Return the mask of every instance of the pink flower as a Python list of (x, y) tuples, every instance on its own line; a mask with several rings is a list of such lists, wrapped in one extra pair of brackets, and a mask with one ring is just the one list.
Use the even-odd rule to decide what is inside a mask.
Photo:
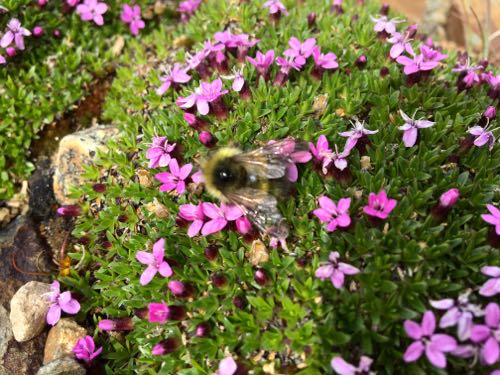
[(475, 343), (483, 343), (480, 352), (482, 361), (488, 365), (494, 365), (500, 358), (500, 308), (498, 304), (492, 302), (487, 305), (485, 309), (485, 315), (484, 320), (485, 324), (476, 325), (472, 328), (471, 341)]
[(332, 153), (332, 151), (329, 147), (328, 141), (326, 137), (327, 136), (321, 135), (320, 136), (317, 141), (316, 146), (312, 143), (309, 144), (309, 149), (312, 154), (317, 161), (323, 161), (326, 157)]
[(410, 42), (412, 40), (408, 33), (404, 33), (394, 32), (391, 37), (387, 39), (389, 43), (393, 44), (390, 51), (390, 58), (394, 59), (398, 58), (402, 53), (406, 51), (409, 55), (414, 55), (414, 52)]
[(122, 9), (121, 18), (122, 22), (129, 24), (130, 32), (135, 36), (139, 34), (140, 30), (144, 28), (145, 24), (141, 17), (141, 9), (139, 5), (131, 6), (127, 4), (124, 4)]
[(373, 131), (365, 128), (365, 122), (363, 121), (359, 121), (356, 117), (354, 124), (351, 120), (351, 124), (353, 128), (353, 129), (349, 131), (340, 132), (339, 135), (343, 137), (347, 137), (349, 141), (350, 140), (353, 140), (357, 142), (359, 139), (365, 136), (375, 134), (379, 131), (377, 130)]
[(76, 11), (80, 16), (81, 20), (86, 21), (92, 21), (99, 26), (101, 26), (105, 23), (102, 15), (108, 10), (108, 6), (105, 2), (100, 2), (97, 0), (84, 0), (84, 3), (77, 6)]
[(192, 164), (189, 163), (181, 167), (180, 168), (176, 159), (171, 159), (169, 166), (170, 172), (163, 172), (155, 174), (155, 178), (161, 182), (160, 191), (161, 192), (171, 191), (175, 189), (178, 195), (185, 193), (186, 188), (185, 179), (188, 177), (192, 169)]
[(280, 13), (288, 16), (288, 12), (286, 8), (281, 1), (277, 0), (270, 0), (263, 4), (264, 9), (265, 8), (269, 8), (269, 13), (271, 14), (275, 14)]
[(456, 188), (452, 188), (445, 192), (440, 196), (439, 201), (440, 206), (447, 208), (451, 207), (456, 204), (460, 195), (460, 191)]
[(0, 65), (6, 64), (6, 60), (1, 54), (0, 57)]
[(174, 149), (177, 145), (175, 143), (171, 144), (168, 143), (167, 137), (153, 137), (152, 145), (148, 149), (145, 156), (149, 159), (149, 163), (148, 168), (168, 167), (172, 159), (170, 154)]
[(219, 78), (211, 82), (201, 82), (201, 94), (204, 98), (206, 100), (210, 103), (218, 100), (221, 96), (226, 94), (229, 90), (222, 90), (223, 85), (222, 80)]
[(396, 31), (396, 25), (399, 23), (404, 22), (404, 20), (393, 19), (389, 20), (387, 16), (384, 15), (378, 18), (374, 17), (370, 15), (370, 19), (374, 22), (375, 22), (374, 31), (379, 32), (385, 32), (390, 35), (394, 34)]
[(176, 62), (170, 72), (165, 75), (160, 77), (160, 80), (163, 82), (160, 87), (157, 88), (156, 92), (158, 95), (162, 95), (169, 89), (172, 84), (181, 83), (186, 83), (190, 81), (191, 77), (187, 74), (187, 70), (177, 63)]
[(203, 212), (207, 217), (211, 219), (203, 225), (201, 232), (203, 236), (206, 236), (220, 231), (225, 228), (229, 221), (234, 221), (244, 215), (239, 207), (230, 205), (227, 205), (223, 202), (220, 207), (219, 207), (212, 203), (202, 202)]
[(49, 301), (52, 303), (47, 313), (46, 320), (49, 325), (55, 325), (59, 320), (61, 316), (61, 310), (68, 314), (74, 314), (78, 313), (80, 309), (80, 305), (78, 301), (71, 296), (71, 292), (67, 291), (60, 294), (60, 285), (58, 281), (54, 281), (51, 285), (51, 292), (48, 293)]
[(197, 205), (189, 204), (184, 204), (180, 206), (179, 211), (179, 215), (182, 219), (193, 222), (192, 223), (189, 228), (187, 233), (189, 237), (193, 237), (198, 235), (203, 225), (205, 220), (205, 216), (203, 210), (203, 204), (201, 203)]
[(94, 341), (92, 337), (87, 335), (85, 338), (80, 338), (75, 345), (72, 351), (77, 359), (83, 360), (88, 363), (92, 361), (95, 358), (102, 352), (103, 348), (101, 347), (96, 350)]
[(274, 55), (274, 50), (269, 50), (264, 54), (259, 51), (257, 51), (256, 56), (255, 58), (249, 57), (247, 55), (247, 60), (253, 65), (255, 66), (260, 75), (265, 76), (267, 76), (266, 75), (271, 64), (273, 63), (275, 54)]
[(133, 320), (129, 317), (123, 317), (125, 318), (107, 319), (103, 319), (99, 321), (98, 326), (99, 330), (104, 331), (132, 331), (134, 328)]
[(237, 364), (232, 357), (225, 357), (219, 364), (218, 370), (216, 374), (214, 375), (233, 375), (236, 373), (238, 366)]
[(64, 205), (66, 206), (62, 206), (57, 209), (57, 214), (62, 216), (71, 217), (76, 217), (80, 215), (81, 213), (81, 207), (78, 205)]
[(154, 323), (158, 323), (162, 324), (166, 322), (169, 316), (170, 310), (168, 306), (164, 303), (150, 303), (148, 306), (148, 318), (149, 322)]
[(433, 69), (439, 65), (439, 61), (448, 56), (444, 55), (439, 52), (434, 50), (427, 46), (423, 45), (420, 46), (421, 54), (417, 55), (410, 53), (412, 58), (402, 55), (395, 60), (400, 64), (404, 66), (404, 73), (408, 75), (422, 71), (429, 71)]
[[(301, 70), (304, 64), (303, 58), (302, 60), (298, 60), (296, 56), (290, 56), (282, 57), (280, 56), (276, 58), (276, 64), (281, 67), (280, 68), (280, 72), (284, 73), (284, 74), (288, 75), (291, 69), (293, 69), (297, 71)], [(301, 61), (300, 63), (297, 61)]]
[(341, 357), (334, 357), (331, 362), (331, 366), (335, 372), (341, 375), (369, 374), (370, 368), (373, 361), (370, 357), (365, 356), (361, 356), (360, 361), (358, 367), (355, 366), (347, 362)]
[(172, 276), (173, 272), (170, 266), (164, 259), (164, 248), (165, 240), (161, 237), (153, 246), (153, 252), (149, 253), (144, 251), (140, 251), (136, 253), (136, 258), (139, 262), (148, 266), (142, 274), (140, 278), (140, 284), (144, 286), (148, 284), (154, 277), (158, 273), (164, 277), (168, 277)]
[(412, 362), (418, 360), (424, 352), (432, 365), (439, 368), (446, 368), (446, 358), (444, 353), (454, 351), (457, 346), (456, 340), (451, 336), (444, 334), (434, 334), (436, 324), (434, 315), (432, 311), (426, 311), (423, 316), (421, 324), (415, 322), (410, 320), (405, 320), (404, 325), (405, 330), (408, 336), (415, 340), (407, 349), (404, 354), (403, 358), (405, 362)]
[(350, 198), (341, 198), (337, 206), (329, 197), (323, 196), (318, 199), (320, 208), (314, 210), (313, 214), (317, 217), (323, 222), (327, 223), (326, 229), (330, 232), (335, 231), (339, 227), (347, 227), (350, 225), (351, 221), (349, 214), (349, 208), (351, 200)]
[(442, 328), (448, 328), (457, 325), (457, 336), (462, 341), (469, 339), (473, 325), (473, 316), (477, 317), (482, 316), (483, 312), (479, 306), (469, 303), (468, 297), (470, 293), (464, 293), (459, 296), (456, 302), (452, 299), (446, 299), (434, 301), (430, 301), (431, 306), (437, 309), (443, 310), (447, 310), (440, 320), (439, 327)]
[[(26, 36), (30, 36), (31, 32), (27, 29), (21, 26), (21, 24), (19, 20), (15, 18), (12, 18), (7, 25), (7, 31), (3, 36), (0, 41), (0, 47), (5, 48), (7, 47), (14, 41), (17, 48), (21, 50), (25, 50), (24, 37)], [(5, 64), (5, 59), (2, 58), (4, 62)]]
[(176, 296), (182, 296), (184, 293), (186, 289), (185, 285), (180, 281), (174, 280), (170, 281), (169, 280), (168, 286), (169, 290)]
[(497, 235), (500, 235), (500, 210), (492, 205), (490, 204), (485, 205), (490, 213), (491, 214), (482, 214), (481, 216), (483, 220), (490, 224), (495, 226), (495, 230)]
[(248, 233), (252, 230), (252, 224), (249, 219), (245, 216), (241, 216), (235, 220), (236, 230), (237, 228), (238, 233), (244, 235)]
[(295, 151), (290, 154), (290, 157), (292, 161), (288, 166), (287, 171), (287, 177), (289, 181), (293, 182), (297, 181), (298, 177), (298, 170), (296, 164), (298, 163), (302, 163), (300, 164), (306, 163), (312, 159), (312, 154), (307, 151)]
[(321, 266), (316, 270), (315, 275), (318, 278), (322, 280), (329, 278), (335, 288), (340, 289), (344, 283), (345, 275), (354, 275), (359, 273), (361, 271), (359, 269), (351, 265), (342, 262), (338, 262), (339, 254), (338, 252), (331, 252), (329, 256), (329, 262)]
[(493, 132), (488, 130), (487, 127), (475, 126), (474, 126), (468, 130), (469, 133), (476, 137), (474, 141), (474, 145), (478, 146), (476, 147), (481, 147), (487, 144), (490, 151), (492, 150), (496, 140), (495, 135), (494, 137)]
[(312, 55), (316, 46), (316, 38), (310, 38), (306, 39), (303, 43), (295, 37), (291, 37), (288, 43), (290, 48), (284, 51), (285, 56), (295, 57), (296, 62), (299, 64), (304, 65), (306, 61), (306, 59)]
[(375, 217), (381, 219), (386, 219), (390, 213), (395, 207), (398, 202), (394, 199), (388, 199), (387, 195), (385, 190), (381, 190), (378, 194), (371, 192), (368, 199), (368, 205), (363, 208), (363, 210), (367, 215)]
[(193, 15), (200, 5), (202, 1), (203, 0), (187, 0), (180, 2), (179, 7), (178, 5), (177, 11), (181, 13), (181, 18), (182, 22), (187, 22), (188, 19)]
[(192, 94), (187, 97), (177, 97), (176, 103), (180, 108), (185, 109), (190, 108), (196, 105), (198, 112), (202, 115), (207, 115), (209, 112), (209, 106), (208, 101), (201, 91), (201, 86), (197, 88)]
[(399, 127), (399, 129), (404, 131), (403, 137), (403, 141), (406, 147), (411, 147), (415, 145), (417, 139), (418, 133), (418, 129), (427, 128), (432, 126), (436, 123), (426, 120), (415, 120), (406, 115), (401, 109), (400, 113), (405, 123), (404, 125)]
[(312, 55), (314, 60), (317, 67), (319, 67), (323, 69), (335, 69), (339, 66), (336, 60), (337, 58), (335, 54), (331, 52), (330, 52), (326, 54), (322, 54), (320, 49), (318, 45), (313, 48)]
[(353, 149), (357, 142), (357, 140), (351, 139), (347, 139), (343, 152), (339, 152), (335, 144), (335, 152), (325, 155), (323, 161), (322, 172), (327, 175), (327, 169), (330, 165), (333, 160), (334, 165), (338, 170), (343, 171), (348, 165), (347, 158), (350, 154), (351, 150)]
[(66, 4), (70, 6), (70, 7), (74, 7), (81, 2), (79, 1), (81, 0), (66, 0)]
[(483, 296), (490, 297), (494, 296), (500, 293), (500, 267), (492, 266), (485, 266), (480, 269), (483, 274), (492, 277), (479, 289), (479, 294)]

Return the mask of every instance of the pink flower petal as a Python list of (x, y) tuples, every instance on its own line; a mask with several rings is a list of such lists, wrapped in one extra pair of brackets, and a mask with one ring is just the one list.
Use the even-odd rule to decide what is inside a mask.
[(447, 310), (451, 308), (454, 304), (454, 300), (450, 298), (446, 299), (438, 300), (432, 301), (434, 300), (429, 301), (430, 305), (435, 308), (438, 309), (443, 310)]
[(404, 328), (407, 335), (411, 338), (415, 340), (419, 340), (423, 335), (423, 333), (420, 325), (417, 323), (411, 320), (405, 320), (404, 323)]
[(359, 273), (360, 271), (359, 269), (351, 265), (341, 262), (339, 262), (338, 267), (341, 272), (347, 275), (354, 275)]
[(404, 131), (403, 136), (403, 141), (406, 147), (411, 147), (415, 145), (417, 139), (418, 133), (418, 132), (417, 128), (413, 128), (413, 127), (409, 129)]
[(403, 360), (406, 362), (412, 362), (417, 360), (420, 358), (424, 351), (424, 344), (420, 341), (415, 341), (407, 348), (403, 356)]
[(492, 266), (485, 266), (481, 268), (481, 273), (483, 273), (485, 275), (493, 277), (500, 277), (500, 267)]
[(187, 233), (189, 237), (193, 237), (199, 234), (200, 231), (204, 223), (202, 220), (195, 220), (190, 226)]
[(454, 308), (449, 309), (442, 317), (440, 321), (440, 328), (445, 328), (450, 327), (456, 325), (461, 315), (460, 310), (456, 307), (452, 307)]
[(355, 375), (357, 372), (357, 368), (340, 357), (336, 357), (332, 359), (331, 364), (332, 369), (341, 375)]
[(337, 269), (334, 269), (332, 276), (330, 278), (332, 283), (335, 288), (339, 289), (343, 286), (345, 277), (343, 272)]
[(203, 236), (206, 236), (220, 231), (225, 228), (226, 224), (227, 226), (227, 221), (223, 218), (216, 218), (205, 223), (201, 231)]
[(486, 342), (483, 347), (481, 351), (481, 356), (486, 364), (488, 365), (492, 365), (496, 363), (499, 359), (500, 355), (500, 350), (499, 343), (494, 337), (490, 337)]
[(427, 344), (425, 348), (425, 352), (428, 359), (430, 363), (436, 367), (441, 368), (445, 368), (446, 366), (446, 359), (445, 355), (441, 352), (439, 347), (436, 346), (431, 344)]
[(153, 254), (143, 251), (138, 251), (136, 255), (136, 259), (141, 263), (143, 264), (150, 265), (154, 263), (155, 259)]
[(455, 350), (457, 346), (457, 341), (452, 337), (448, 335), (444, 334), (436, 334), (431, 337), (431, 339), (430, 343), (441, 351), (444, 352), (449, 352)]
[(327, 264), (327, 265), (320, 266), (316, 271), (315, 274), (316, 277), (322, 280), (329, 278), (332, 276), (334, 269), (334, 268), (331, 264)]
[(165, 240), (162, 238), (160, 238), (153, 246), (153, 251), (152, 251), (154, 258), (158, 264), (162, 262), (164, 257), (164, 252)]
[(422, 320), (421, 326), (422, 330), (422, 334), (425, 336), (430, 336), (434, 333), (436, 325), (435, 317), (433, 312), (429, 310), (424, 313)]
[(52, 326), (56, 324), (59, 320), (61, 316), (61, 308), (58, 304), (54, 304), (49, 307), (49, 309), (46, 318), (47, 323)]
[(219, 364), (218, 371), (217, 375), (234, 375), (237, 370), (237, 365), (233, 358), (229, 357), (225, 357)]
[(169, 277), (173, 275), (173, 272), (169, 264), (165, 261), (163, 261), (160, 265), (158, 271), (163, 277)]
[(146, 269), (142, 274), (140, 278), (140, 284), (144, 286), (151, 282), (158, 270), (155, 266), (149, 265)]

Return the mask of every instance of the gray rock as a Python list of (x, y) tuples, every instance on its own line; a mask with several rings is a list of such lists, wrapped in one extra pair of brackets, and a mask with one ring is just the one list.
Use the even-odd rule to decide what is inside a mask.
[(92, 164), (96, 157), (98, 149), (104, 151), (107, 149), (106, 144), (109, 139), (117, 136), (119, 132), (118, 128), (109, 126), (97, 126), (65, 136), (61, 141), (57, 152), (53, 161), (54, 174), (53, 179), (53, 191), (58, 202), (62, 205), (71, 204), (75, 204), (77, 200), (68, 197), (71, 187), (83, 185), (82, 175), (84, 171), (84, 167)]
[(85, 337), (87, 333), (86, 329), (80, 326), (71, 318), (62, 318), (55, 326), (50, 329), (45, 346), (43, 363), (47, 364), (57, 359), (67, 356), (73, 356), (72, 350), (79, 339)]
[(68, 357), (63, 357), (65, 358), (58, 359), (47, 364), (40, 368), (36, 374), (37, 375), (85, 375), (86, 371), (77, 361), (72, 358)]
[(50, 284), (43, 283), (35, 281), (30, 281), (19, 289), (13, 297), (10, 303), (10, 320), (15, 340), (19, 342), (27, 341), (39, 335), (46, 325), (46, 317), (50, 304), (46, 294), (51, 291)]
[(9, 341), (12, 339), (13, 335), (9, 318), (8, 311), (0, 304), (0, 363), (2, 363), (3, 356), (7, 352), (8, 346)]

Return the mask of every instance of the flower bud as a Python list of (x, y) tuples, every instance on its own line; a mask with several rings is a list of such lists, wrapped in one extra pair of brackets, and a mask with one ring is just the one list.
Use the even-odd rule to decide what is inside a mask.
[(10, 57), (14, 57), (17, 53), (16, 49), (13, 47), (7, 47), (5, 50), (7, 55)]
[(129, 317), (124, 317), (126, 318), (109, 319), (105, 319), (101, 320), (98, 324), (98, 328), (102, 331), (130, 331), (134, 329), (134, 326), (131, 318)]
[(233, 298), (233, 305), (240, 309), (244, 309), (247, 304), (246, 299), (243, 297), (241, 296), (237, 296)]
[(452, 188), (444, 193), (440, 196), (439, 203), (442, 207), (447, 207), (445, 208), (451, 207), (456, 203), (459, 197), (460, 193), (458, 189), (456, 188)]
[(61, 31), (58, 29), (54, 29), (52, 33), (55, 38), (60, 38), (61, 36)]
[(262, 269), (258, 269), (254, 274), (254, 279), (259, 285), (263, 286), (267, 284), (269, 280), (269, 278), (266, 272)]
[(159, 356), (171, 353), (177, 350), (180, 345), (180, 341), (177, 338), (171, 337), (164, 340), (163, 340), (157, 344), (154, 345), (152, 349), (152, 354), (156, 356)]
[(149, 322), (154, 323), (159, 323), (161, 324), (166, 322), (169, 316), (170, 310), (169, 306), (168, 306), (164, 303), (150, 303), (148, 306), (148, 318)]
[(380, 10), (380, 14), (386, 16), (388, 15), (390, 7), (389, 4), (385, 3), (381, 6)]
[(185, 293), (186, 289), (184, 283), (183, 283), (180, 281), (173, 280), (168, 283), (168, 287), (171, 292), (176, 296), (181, 296)]
[(38, 25), (33, 28), (33, 32), (32, 32), (34, 37), (41, 37), (43, 35), (44, 31), (43, 27)]
[(57, 213), (62, 216), (71, 217), (76, 217), (80, 215), (81, 214), (81, 210), (80, 206), (76, 205), (67, 205), (60, 207), (57, 209)]
[(207, 127), (207, 123), (203, 120), (200, 119), (193, 114), (188, 112), (185, 112), (183, 116), (184, 120), (188, 123), (188, 125), (194, 129), (198, 130)]
[(244, 235), (250, 232), (252, 228), (252, 225), (248, 218), (244, 216), (239, 217), (241, 218), (236, 219), (235, 223), (237, 231), (241, 234)]
[(117, 219), (118, 221), (122, 223), (126, 223), (128, 220), (128, 216), (124, 214), (120, 215), (119, 215)]
[(227, 282), (227, 278), (221, 273), (216, 273), (211, 276), (212, 281), (213, 285), (217, 287), (217, 288), (221, 288), (225, 286)]
[(365, 67), (367, 63), (367, 57), (365, 55), (361, 55), (356, 59), (355, 64), (359, 69), (361, 69)]
[(406, 30), (406, 32), (409, 38), (413, 38), (416, 34), (418, 29), (418, 25), (417, 24), (413, 24), (409, 26), (408, 26)]
[(169, 306), (168, 307), (169, 311), (167, 317), (167, 319), (172, 320), (179, 320), (177, 321), (184, 320), (186, 317), (186, 311), (184, 307), (185, 306), (171, 305)]
[(383, 77), (384, 77), (390, 74), (389, 68), (388, 68), (384, 66), (380, 70), (380, 76)]
[(316, 13), (312, 12), (308, 14), (307, 19), (309, 28), (313, 28), (315, 26), (316, 22)]
[(106, 190), (106, 184), (101, 183), (97, 183), (92, 186), (92, 187), (95, 192), (100, 193), (104, 193)]
[(215, 138), (214, 138), (210, 132), (205, 131), (201, 131), (199, 134), (199, 138), (200, 142), (208, 148), (210, 148), (214, 147), (216, 143), (217, 143)]
[(141, 319), (148, 319), (148, 317), (149, 313), (147, 308), (142, 308), (134, 311), (135, 316), (136, 316)]
[(207, 322), (203, 322), (203, 323), (198, 324), (195, 330), (195, 336), (200, 337), (204, 337), (208, 335), (210, 331), (210, 326)]
[(46, 6), (47, 4), (47, 0), (38, 0), (37, 3), (40, 8), (42, 8)]
[(205, 256), (208, 260), (213, 261), (217, 258), (218, 254), (218, 249), (217, 245), (213, 244), (210, 244), (209, 246), (205, 248), (204, 253)]
[(492, 106), (488, 106), (483, 115), (485, 117), (488, 119), (492, 120), (492, 119), (496, 118), (496, 108)]

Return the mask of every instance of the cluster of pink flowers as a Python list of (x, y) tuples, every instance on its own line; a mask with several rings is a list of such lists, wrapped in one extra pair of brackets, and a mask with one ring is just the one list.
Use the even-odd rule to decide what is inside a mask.
[[(27, 28), (22, 27), (21, 23), (17, 18), (12, 18), (7, 25), (6, 31), (0, 39), (0, 47), (5, 49), (7, 56), (12, 57), (16, 55), (16, 48), (19, 50), (25, 50), (25, 43), (24, 38), (33, 34)], [(0, 53), (0, 65), (4, 64), (8, 61)]]
[(201, 233), (204, 237), (218, 232), (226, 228), (229, 222), (235, 222), (236, 228), (239, 233), (244, 234), (248, 233), (252, 228), (251, 224), (239, 207), (232, 205), (227, 205), (223, 203), (219, 206), (213, 203), (207, 202), (202, 202), (197, 205), (189, 204), (181, 205), (179, 209), (179, 216), (183, 219), (191, 223), (188, 232), (188, 237), (193, 237)]

